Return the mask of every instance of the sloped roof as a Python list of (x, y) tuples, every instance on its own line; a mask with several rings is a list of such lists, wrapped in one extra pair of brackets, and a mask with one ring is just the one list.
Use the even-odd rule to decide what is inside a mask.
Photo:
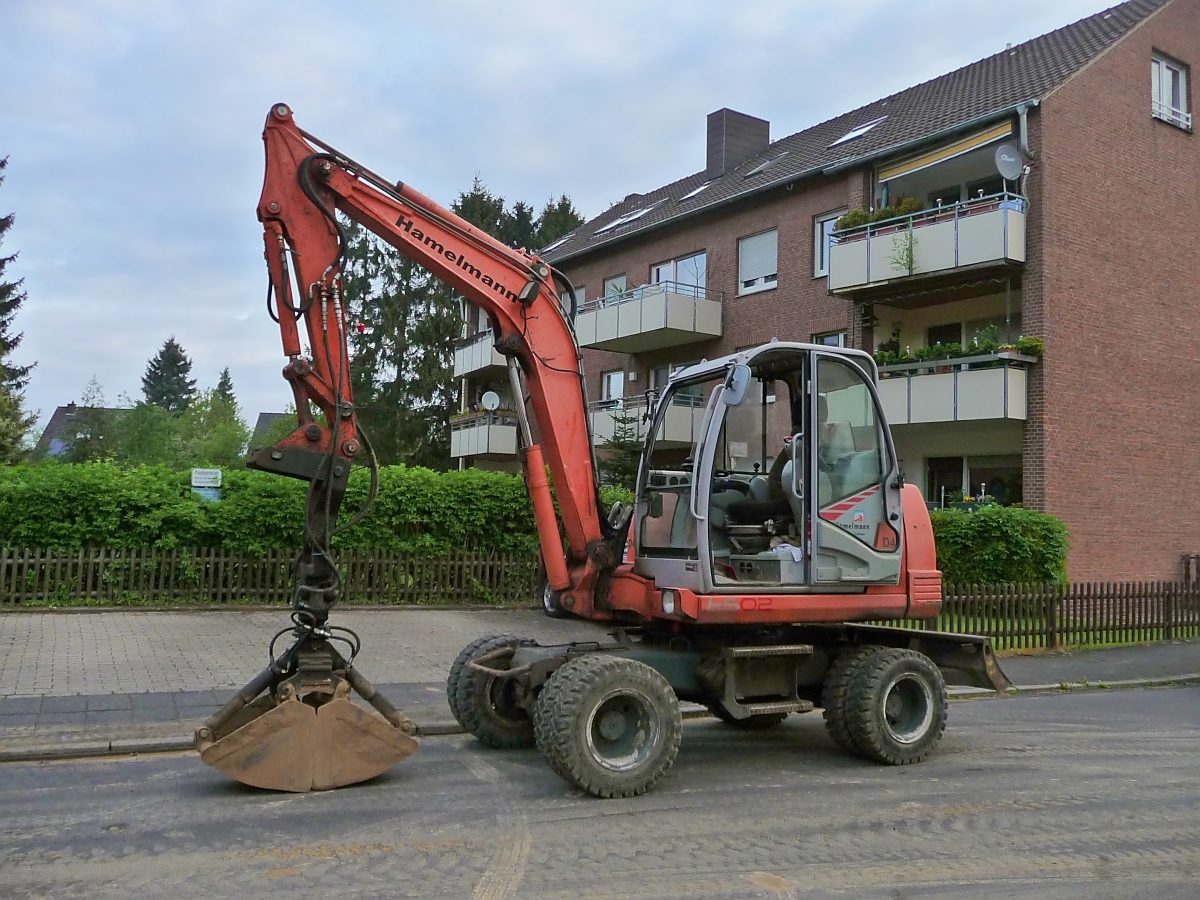
[(57, 457), (69, 450), (73, 442), (77, 439), (81, 413), (93, 421), (118, 417), (128, 411), (124, 409), (96, 407), (80, 407), (73, 403), (57, 407), (38, 439), (32, 454), (36, 460), (46, 456)]
[(294, 422), (296, 418), (295, 413), (277, 412), (259, 412), (250, 441), (250, 447), (263, 447), (266, 443), (266, 438), (277, 421), (286, 419)]
[[(624, 240), (659, 226), (806, 176), (884, 156), (922, 141), (1007, 115), (1021, 102), (1041, 99), (1171, 0), (1131, 0), (949, 73), (771, 143), (766, 150), (697, 191), (707, 181), (703, 170), (643, 195), (632, 195), (574, 231), (566, 240), (552, 244), (542, 253), (549, 262), (557, 263)], [(852, 132), (870, 126), (858, 136), (846, 137)], [(622, 217), (629, 217), (626, 223), (610, 227)]]

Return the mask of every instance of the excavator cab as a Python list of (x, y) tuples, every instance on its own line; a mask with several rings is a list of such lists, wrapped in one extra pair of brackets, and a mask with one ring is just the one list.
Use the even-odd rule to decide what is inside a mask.
[(902, 518), (899, 464), (875, 389), (875, 362), (863, 352), (801, 344), (775, 342), (678, 371), (659, 400), (648, 435), (638, 487), (635, 527), (637, 547), (635, 571), (663, 587), (686, 588), (700, 594), (826, 591), (847, 585), (896, 585), (900, 581)]

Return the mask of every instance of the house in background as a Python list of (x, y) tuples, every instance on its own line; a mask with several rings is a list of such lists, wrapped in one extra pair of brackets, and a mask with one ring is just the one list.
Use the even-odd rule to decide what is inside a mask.
[[(933, 498), (983, 489), (1064, 518), (1073, 536), (1069, 575), (1075, 579), (1177, 577), (1182, 553), (1195, 551), (1200, 495), (1187, 489), (1200, 462), (1200, 423), (1195, 401), (1200, 382), (1200, 255), (1189, 211), (1200, 206), (1200, 158), (1192, 123), (1191, 60), (1200, 44), (1200, 0), (1133, 0), (778, 141), (771, 141), (767, 121), (728, 109), (709, 115), (705, 167), (670, 184), (628, 198), (543, 251), (575, 283), (582, 305), (575, 326), (583, 348), (596, 439), (611, 433), (614, 407), (635, 408), (679, 366), (773, 339), (906, 351), (983, 339), (986, 350), (967, 362), (883, 367), (879, 387), (907, 476)], [(461, 375), (472, 380), (503, 374), (486, 336), (469, 321)], [(681, 454), (692, 444), (702, 411), (682, 397), (665, 425)], [(836, 229), (843, 214), (885, 208), (897, 215), (875, 225)], [(1021, 335), (1043, 339), (1045, 354), (995, 351), (987, 337), (1010, 343)], [(509, 444), (471, 444), (502, 464), (515, 439)], [(1000, 175), (997, 150), (1015, 170)]]
[(94, 429), (103, 432), (104, 428), (96, 429), (96, 425), (106, 425), (117, 419), (128, 410), (98, 407), (80, 407), (73, 401), (66, 405), (57, 407), (41, 434), (31, 454), (33, 460), (64, 458), (77, 441), (90, 437)]

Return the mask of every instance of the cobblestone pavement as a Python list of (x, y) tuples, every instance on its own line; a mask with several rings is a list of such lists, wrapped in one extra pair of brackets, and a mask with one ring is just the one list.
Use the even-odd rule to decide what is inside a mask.
[[(286, 610), (277, 611), (205, 612), (0, 613), (0, 697), (65, 696), (239, 689), (266, 665), (268, 642), (274, 633), (289, 624)], [(552, 620), (533, 610), (454, 611), (410, 608), (384, 611), (336, 610), (330, 622), (355, 630), (363, 640), (363, 650), (355, 665), (375, 684), (442, 682), (455, 656), (469, 642), (482, 634), (515, 631), (546, 643), (603, 638), (604, 628), (580, 621)]]
[(240, 897), (287, 893), (292, 896), (507, 898), (849, 898), (879, 900), (1028, 898), (1062, 900), (1152, 897), (1156, 900), (1195, 900), (1200, 885), (1200, 687), (1182, 688), (1031, 696), (953, 706), (952, 725), (935, 756), (916, 767), (882, 768), (835, 752), (817, 715), (796, 716), (771, 733), (737, 734), (713, 720), (688, 723), (678, 762), (656, 789), (642, 798), (600, 802), (574, 791), (549, 771), (535, 751), (495, 752), (463, 736), (426, 740), (417, 755), (370, 784), (325, 794), (288, 795), (245, 789), (186, 756), (62, 764), (0, 765), (0, 897)]

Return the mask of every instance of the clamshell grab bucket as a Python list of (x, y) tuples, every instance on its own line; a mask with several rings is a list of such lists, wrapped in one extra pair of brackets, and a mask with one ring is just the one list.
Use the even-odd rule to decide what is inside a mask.
[[(195, 744), (204, 762), (244, 784), (272, 790), (296, 792), (333, 789), (374, 778), (417, 751), (418, 742), (411, 734), (413, 726), (352, 669), (312, 682), (284, 679), (275, 666), (264, 671), (196, 732)], [(355, 705), (349, 697), (351, 685), (382, 714), (378, 715)]]

